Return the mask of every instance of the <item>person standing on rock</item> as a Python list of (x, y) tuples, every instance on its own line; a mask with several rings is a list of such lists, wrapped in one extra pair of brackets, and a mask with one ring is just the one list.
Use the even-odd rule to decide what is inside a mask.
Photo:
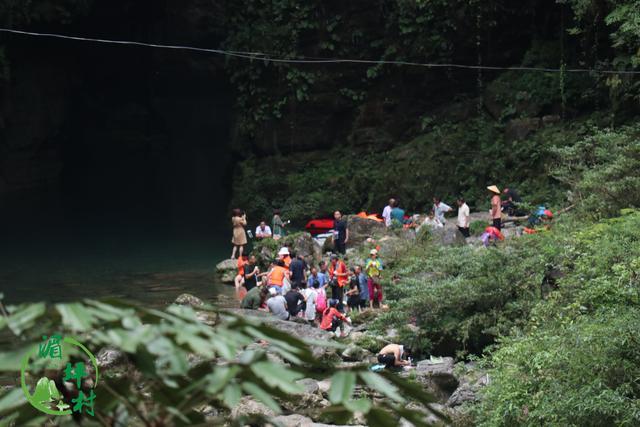
[(305, 319), (311, 324), (315, 324), (317, 305), (318, 294), (320, 286), (319, 281), (315, 280), (308, 288), (302, 290), (302, 293), (306, 301), (305, 315)]
[(445, 213), (449, 212), (453, 209), (443, 202), (437, 197), (433, 197), (433, 210), (436, 217), (443, 225), (446, 224)]
[(299, 253), (296, 257), (295, 254), (290, 264), (289, 268), (291, 275), (291, 280), (292, 286), (296, 286), (302, 288), (306, 283), (306, 268), (307, 266), (303, 256)]
[(395, 204), (395, 199), (391, 198), (391, 200), (390, 198), (388, 204), (383, 210), (382, 215), (386, 227), (390, 227), (392, 223), (391, 213), (393, 208)]
[(501, 230), (501, 214), (501, 202), (500, 191), (496, 185), (492, 185), (487, 187), (487, 188), (491, 194), (491, 208), (490, 213), (493, 227), (498, 228), (496, 229)]
[(340, 211), (335, 211), (334, 214), (333, 239), (334, 247), (334, 252), (339, 253), (344, 255), (346, 252), (346, 245), (349, 239), (349, 232), (346, 220), (344, 220)]
[(380, 350), (377, 356), (378, 361), (380, 364), (384, 364), (387, 368), (407, 366), (411, 364), (411, 362), (407, 360), (403, 360), (403, 356), (405, 355), (404, 346), (396, 344), (388, 344)]
[(360, 305), (360, 309), (365, 309), (369, 302), (369, 292), (368, 279), (366, 275), (362, 270), (362, 267), (359, 265), (355, 267), (355, 272), (358, 279), (359, 291)]
[(382, 262), (377, 257), (378, 252), (375, 248), (370, 251), (370, 255), (365, 264), (365, 271), (368, 277), (368, 285), (369, 305), (373, 310), (374, 301), (377, 301), (378, 305), (382, 305), (383, 296), (381, 284), (381, 272), (383, 268)]
[(394, 199), (394, 203), (391, 210), (391, 225), (395, 227), (402, 227), (405, 223), (405, 211), (399, 207), (399, 201)]
[(285, 233), (284, 228), (286, 224), (283, 221), (280, 216), (280, 210), (276, 209), (275, 208), (274, 213), (272, 220), (273, 238), (277, 240), (284, 237)]
[(258, 285), (258, 278), (264, 276), (264, 274), (260, 274), (260, 271), (256, 264), (257, 262), (255, 255), (251, 255), (248, 259), (247, 263), (243, 266), (244, 272), (244, 286), (248, 292), (249, 291)]
[(334, 253), (331, 257), (331, 263), (329, 269), (329, 281), (332, 291), (331, 298), (339, 301), (338, 308), (342, 307), (342, 303), (344, 295), (344, 288), (347, 284), (348, 280), (348, 271), (345, 263)]
[(233, 234), (232, 241), (233, 247), (231, 259), (235, 259), (236, 255), (236, 251), (239, 250), (239, 257), (241, 258), (243, 253), (243, 249), (247, 242), (247, 238), (246, 233), (244, 228), (247, 224), (246, 214), (245, 214), (239, 209), (237, 208), (232, 211), (232, 218)]
[(457, 201), (458, 207), (457, 227), (464, 237), (466, 238), (470, 237), (470, 210), (463, 197), (459, 196)]

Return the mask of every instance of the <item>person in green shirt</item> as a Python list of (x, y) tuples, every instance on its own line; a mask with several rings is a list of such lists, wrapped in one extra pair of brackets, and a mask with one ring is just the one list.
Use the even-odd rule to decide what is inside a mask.
[(261, 308), (263, 304), (267, 297), (268, 291), (265, 287), (258, 286), (251, 289), (245, 296), (242, 300), (241, 304), (241, 308), (246, 309), (250, 309), (257, 310)]

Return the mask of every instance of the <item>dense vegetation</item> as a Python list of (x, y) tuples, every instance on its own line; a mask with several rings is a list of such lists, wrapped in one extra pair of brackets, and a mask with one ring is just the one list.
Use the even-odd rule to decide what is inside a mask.
[[(345, 423), (356, 413), (362, 414), (370, 426), (390, 426), (401, 416), (420, 426), (426, 426), (423, 412), (405, 407), (409, 400), (426, 404), (433, 398), (420, 388), (393, 375), (372, 373), (364, 366), (327, 369), (327, 362), (314, 356), (307, 342), (262, 324), (204, 306), (196, 307), (171, 305), (165, 311), (145, 308), (121, 302), (86, 301), (46, 307), (45, 302), (2, 308), (0, 331), (14, 334), (12, 349), (0, 351), (0, 370), (18, 382), (0, 395), (0, 420), (2, 425), (39, 425), (71, 422), (70, 416), (50, 417), (36, 410), (27, 401), (20, 386), (20, 368), (24, 357), (30, 355), (34, 358), (27, 373), (27, 382), (31, 388), (40, 374), (55, 380), (67, 403), (77, 390), (66, 391), (62, 382), (62, 367), (65, 363), (86, 360), (82, 353), (64, 348), (58, 369), (40, 363), (44, 359), (34, 357), (42, 336), (51, 335), (53, 331), (64, 336), (70, 335), (92, 349), (107, 348), (116, 355), (98, 375), (91, 369), (91, 379), (99, 384), (93, 417), (86, 416), (82, 410), (72, 416), (87, 425), (132, 425), (139, 426), (196, 425), (229, 425), (264, 424), (269, 419), (267, 415), (231, 415), (243, 396), (252, 396), (278, 415), (299, 399), (304, 387), (295, 381), (307, 377), (331, 377), (330, 405), (323, 412), (323, 420)], [(373, 406), (373, 394), (378, 396)]]
[[(455, 355), (464, 358), (480, 359), (492, 379), (480, 403), (471, 408), (472, 417), (466, 421), (479, 425), (634, 425), (640, 422), (640, 390), (637, 386), (640, 346), (636, 338), (640, 317), (640, 284), (638, 277), (640, 246), (637, 230), (640, 223), (640, 212), (623, 207), (637, 205), (638, 183), (634, 172), (640, 164), (637, 154), (637, 129), (631, 127), (618, 130), (597, 131), (583, 138), (572, 148), (559, 150), (560, 161), (553, 173), (567, 183), (577, 210), (560, 217), (551, 231), (516, 239), (486, 250), (469, 247), (439, 247), (427, 239), (416, 245), (397, 261), (389, 274), (399, 274), (403, 280), (388, 290), (394, 309), (378, 319), (377, 324), (382, 331), (392, 325), (399, 328), (403, 340), (424, 354)], [(419, 326), (417, 332), (407, 324)]]

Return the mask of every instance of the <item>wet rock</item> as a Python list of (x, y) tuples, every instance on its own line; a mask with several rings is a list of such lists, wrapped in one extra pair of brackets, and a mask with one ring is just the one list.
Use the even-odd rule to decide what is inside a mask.
[(244, 396), (240, 401), (231, 411), (231, 418), (235, 419), (242, 416), (255, 415), (253, 414), (263, 415), (269, 417), (275, 416), (274, 411), (269, 408), (265, 405), (249, 397)]
[(204, 305), (204, 302), (199, 298), (187, 293), (182, 293), (184, 294), (179, 295), (174, 302), (176, 304), (181, 305), (185, 305), (193, 307), (200, 307)]
[(221, 281), (224, 283), (233, 283), (234, 279), (237, 274), (238, 268), (237, 264), (237, 260), (233, 259), (228, 259), (221, 262), (216, 265), (216, 271), (220, 277)]

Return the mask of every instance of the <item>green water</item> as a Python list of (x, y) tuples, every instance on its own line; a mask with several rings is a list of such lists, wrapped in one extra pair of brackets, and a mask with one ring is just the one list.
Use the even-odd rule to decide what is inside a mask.
[(49, 230), (20, 229), (6, 232), (0, 247), (0, 290), (4, 295), (4, 303), (8, 305), (35, 301), (58, 302), (92, 298), (114, 297), (158, 307), (163, 306), (173, 301), (181, 293), (188, 292), (208, 301), (221, 305), (232, 304), (233, 288), (219, 282), (215, 275), (215, 265), (222, 259), (229, 256), (225, 233), (219, 231), (183, 234), (159, 228), (142, 230), (137, 226), (110, 228), (83, 227)]

